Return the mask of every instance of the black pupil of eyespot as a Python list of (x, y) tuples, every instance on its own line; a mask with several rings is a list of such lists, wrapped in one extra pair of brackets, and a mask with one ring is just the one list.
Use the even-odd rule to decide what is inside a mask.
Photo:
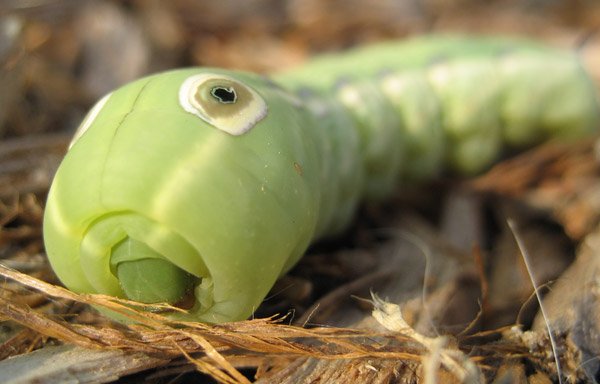
[(221, 103), (226, 104), (236, 103), (237, 96), (235, 91), (233, 87), (226, 87), (218, 86), (211, 89), (211, 95)]

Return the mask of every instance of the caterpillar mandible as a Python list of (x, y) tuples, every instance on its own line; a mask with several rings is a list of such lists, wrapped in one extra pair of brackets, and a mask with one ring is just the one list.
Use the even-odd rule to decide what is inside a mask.
[(79, 128), (50, 188), (44, 219), (44, 238), (49, 259), (60, 280), (73, 291), (103, 293), (147, 303), (165, 302), (184, 307), (187, 313), (171, 312), (172, 318), (215, 323), (245, 319), (257, 308), (278, 277), (291, 268), (314, 240), (342, 231), (348, 225), (361, 199), (382, 199), (400, 184), (430, 179), (446, 168), (465, 174), (479, 172), (496, 160), (502, 148), (526, 146), (550, 137), (579, 137), (596, 131), (600, 121), (599, 106), (595, 88), (574, 53), (555, 50), (532, 42), (495, 38), (470, 38), (441, 36), (418, 38), (398, 43), (384, 43), (343, 54), (319, 58), (298, 69), (268, 77), (247, 73), (210, 68), (179, 69), (139, 79), (105, 96), (91, 110)]

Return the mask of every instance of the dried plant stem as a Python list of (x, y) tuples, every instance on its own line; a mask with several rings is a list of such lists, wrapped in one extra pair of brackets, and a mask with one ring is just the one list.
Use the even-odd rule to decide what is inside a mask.
[(516, 223), (511, 219), (507, 219), (507, 223), (514, 237), (523, 259), (537, 299), (539, 303), (541, 313), (546, 325), (555, 362), (559, 384), (563, 384), (562, 377), (562, 371), (559, 357), (557, 353), (557, 344), (548, 319), (543, 301), (539, 292), (539, 286), (533, 272), (530, 262), (531, 259), (522, 239), (518, 232)]

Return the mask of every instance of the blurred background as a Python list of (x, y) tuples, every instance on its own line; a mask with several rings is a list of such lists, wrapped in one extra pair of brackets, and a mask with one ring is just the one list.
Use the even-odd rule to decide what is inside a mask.
[[(523, 35), (551, 41), (556, 44), (575, 47), (595, 32), (600, 23), (600, 2), (593, 0), (490, 0), (373, 0), (368, 3), (358, 0), (220, 0), (124, 1), (64, 0), (0, 0), (0, 138), (11, 138), (34, 134), (73, 131), (91, 104), (105, 93), (126, 82), (152, 72), (183, 66), (215, 66), (263, 72), (275, 72), (298, 65), (317, 53), (335, 51), (376, 41), (432, 32), (454, 32)], [(594, 53), (594, 43), (585, 49)]]
[[(181, 66), (215, 66), (270, 73), (298, 65), (318, 53), (336, 51), (381, 40), (405, 38), (415, 34), (450, 32), (478, 34), (501, 34), (530, 36), (574, 49), (582, 46), (589, 69), (600, 79), (600, 38), (594, 38), (600, 23), (600, 2), (593, 0), (457, 0), (373, 0), (368, 3), (358, 0), (196, 0), (159, 1), (155, 0), (0, 0), (0, 139), (28, 138), (24, 140), (3, 142), (0, 161), (8, 160), (9, 166), (0, 167), (0, 196), (25, 192), (43, 192), (47, 187), (58, 161), (63, 154), (66, 138), (39, 136), (46, 134), (72, 134), (91, 105), (104, 94), (124, 83), (149, 73)], [(23, 158), (25, 150), (36, 152), (34, 156)]]
[[(184, 66), (213, 66), (269, 73), (289, 69), (322, 52), (334, 52), (383, 40), (398, 39), (429, 33), (495, 34), (528, 37), (578, 51), (595, 79), (600, 80), (600, 2), (596, 0), (489, 0), (374, 0), (367, 2), (359, 0), (170, 0), (0, 0), (0, 226), (0, 256), (48, 281), (57, 282), (46, 263), (41, 233), (41, 221), (46, 192), (71, 136), (92, 104), (106, 93), (127, 82), (153, 72)], [(581, 167), (562, 162), (546, 171), (527, 166), (534, 163), (526, 160), (500, 175), (494, 173), (477, 188), (515, 197), (554, 217), (572, 239), (581, 240), (598, 221), (596, 192), (597, 177), (592, 145), (585, 148), (586, 177), (579, 181)], [(482, 224), (474, 225), (474, 235), (465, 236), (464, 226), (455, 224), (462, 217), (440, 206), (439, 186), (434, 194), (425, 186), (425, 193), (418, 192), (407, 201), (393, 199), (379, 211), (392, 207), (404, 212), (420, 203), (430, 217), (451, 217), (446, 228), (457, 228), (451, 236), (459, 236), (468, 251), (472, 243), (490, 243), (481, 233)], [(360, 216), (366, 228), (390, 224), (379, 218), (391, 216), (378, 212)], [(361, 245), (362, 231), (354, 229), (340, 242), (345, 246)], [(572, 170), (575, 180), (556, 185), (555, 180), (567, 180), (562, 171)], [(314, 284), (314, 271), (308, 258), (307, 284)], [(522, 295), (529, 295), (529, 282), (525, 278)], [(488, 216), (484, 210), (474, 218)], [(550, 159), (563, 158), (550, 152)], [(277, 309), (288, 310), (288, 302)], [(558, 263), (557, 274), (565, 264)], [(33, 259), (41, 264), (30, 265)], [(333, 281), (328, 274), (324, 281)]]

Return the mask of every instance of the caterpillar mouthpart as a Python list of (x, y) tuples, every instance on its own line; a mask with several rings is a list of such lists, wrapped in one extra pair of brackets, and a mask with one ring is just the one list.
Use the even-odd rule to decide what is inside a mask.
[(206, 311), (213, 302), (213, 292), (207, 284), (212, 281), (210, 274), (199, 252), (182, 236), (165, 226), (143, 215), (129, 211), (105, 213), (90, 224), (80, 245), (81, 263), (87, 279), (96, 292), (113, 295), (146, 304), (166, 303), (196, 313)]
[(128, 237), (112, 248), (110, 262), (114, 266), (121, 288), (128, 299), (144, 303), (165, 303), (185, 307), (190, 304), (189, 296), (194, 294), (193, 289), (200, 279), (172, 263), (143, 242)]

